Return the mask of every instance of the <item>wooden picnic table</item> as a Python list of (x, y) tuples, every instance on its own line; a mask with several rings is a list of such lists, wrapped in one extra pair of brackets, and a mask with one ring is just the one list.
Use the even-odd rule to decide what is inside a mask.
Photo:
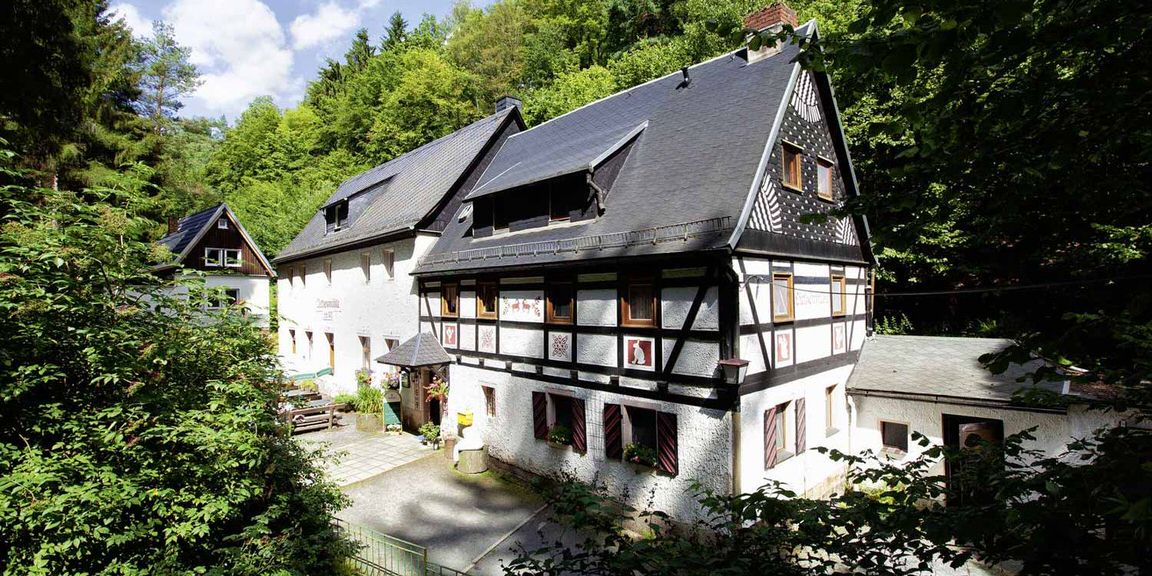
[(293, 425), (293, 433), (332, 428), (335, 420), (335, 410), (337, 406), (330, 400), (312, 400), (303, 407), (286, 411), (281, 413), (282, 418)]

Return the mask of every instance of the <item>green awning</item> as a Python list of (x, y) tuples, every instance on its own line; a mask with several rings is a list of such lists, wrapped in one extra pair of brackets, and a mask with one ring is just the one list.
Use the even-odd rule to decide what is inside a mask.
[(313, 380), (320, 377), (332, 374), (332, 370), (330, 367), (326, 367), (314, 372), (293, 374), (288, 376), (288, 380), (293, 381)]

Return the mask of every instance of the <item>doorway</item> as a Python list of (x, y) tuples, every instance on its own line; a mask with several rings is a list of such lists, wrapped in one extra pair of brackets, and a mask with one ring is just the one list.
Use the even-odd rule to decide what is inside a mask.
[(1003, 468), (1003, 456), (999, 449), (1003, 441), (1003, 421), (998, 419), (942, 414), (942, 436), (945, 446), (958, 451), (957, 459), (945, 460), (945, 477), (949, 491), (948, 506), (985, 503), (992, 497), (992, 489), (982, 481), (986, 474)]

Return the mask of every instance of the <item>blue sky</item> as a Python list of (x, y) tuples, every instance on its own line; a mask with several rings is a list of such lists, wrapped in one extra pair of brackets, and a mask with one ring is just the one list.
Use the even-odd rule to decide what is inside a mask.
[(340, 58), (347, 49), (356, 30), (367, 27), (374, 43), (379, 41), (393, 12), (400, 11), (412, 27), (426, 12), (442, 18), (450, 13), (454, 0), (113, 0), (110, 9), (138, 35), (150, 35), (152, 20), (161, 19), (173, 25), (177, 41), (192, 50), (192, 61), (199, 67), (203, 83), (191, 97), (186, 99), (182, 116), (226, 116), (231, 123), (255, 97), (269, 95), (282, 107), (294, 106), (302, 97), (306, 82), (311, 79), (327, 57)]

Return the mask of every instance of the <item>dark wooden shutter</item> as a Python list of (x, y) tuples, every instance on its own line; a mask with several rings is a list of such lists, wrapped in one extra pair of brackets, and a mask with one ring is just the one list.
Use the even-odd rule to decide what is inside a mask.
[(623, 451), (622, 440), (622, 413), (620, 404), (605, 404), (603, 411), (603, 433), (605, 445), (605, 456), (609, 459), (622, 460)]
[(674, 476), (678, 474), (678, 455), (677, 418), (674, 413), (657, 412), (657, 421), (658, 468), (663, 472)]
[(546, 439), (548, 434), (547, 417), (547, 400), (545, 392), (532, 392), (532, 409), (534, 437), (537, 439)]
[(796, 402), (796, 454), (806, 451), (806, 398), (799, 398)]
[(765, 469), (770, 469), (774, 467), (777, 459), (776, 440), (776, 427), (775, 422), (778, 408), (774, 407), (764, 412), (764, 453)]
[(571, 401), (572, 415), (572, 445), (575, 452), (582, 454), (587, 453), (586, 432), (585, 401), (574, 397)]

